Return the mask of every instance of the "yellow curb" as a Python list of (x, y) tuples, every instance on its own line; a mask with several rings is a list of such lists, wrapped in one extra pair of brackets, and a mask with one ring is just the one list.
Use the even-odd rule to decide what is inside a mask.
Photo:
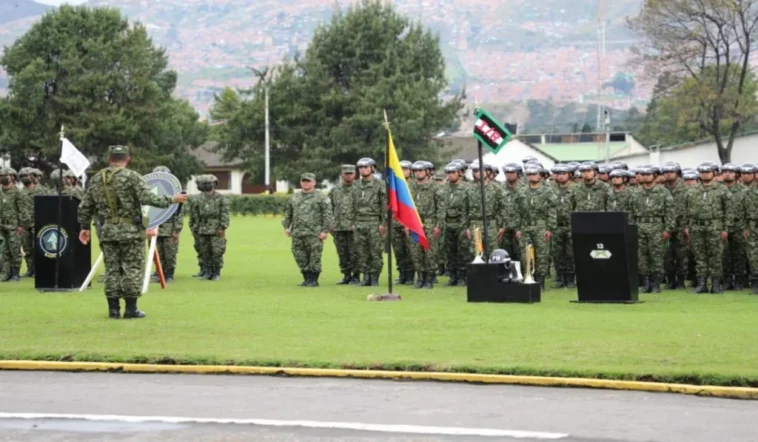
[(319, 369), (275, 367), (232, 366), (216, 365), (174, 365), (115, 363), (80, 362), (24, 361), (6, 360), (0, 362), (0, 370), (97, 372), (154, 373), (214, 374), (279, 375), (307, 377), (323, 377), (431, 381), (557, 387), (590, 388), (635, 391), (673, 393), (702, 396), (758, 400), (758, 388), (740, 387), (705, 386), (682, 384), (578, 378), (475, 374), (435, 372), (407, 372), (399, 371)]

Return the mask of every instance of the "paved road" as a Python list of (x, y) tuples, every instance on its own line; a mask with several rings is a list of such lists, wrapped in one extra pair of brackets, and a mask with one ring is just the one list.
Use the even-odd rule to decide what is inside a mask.
[[(564, 441), (655, 441), (710, 442), (718, 440), (755, 441), (758, 433), (758, 402), (648, 393), (442, 383), (199, 375), (154, 375), (85, 373), (0, 372), (0, 441), (61, 441), (76, 440), (109, 441), (137, 440), (158, 441), (212, 440), (317, 441), (343, 440), (360, 441), (475, 441), (510, 440), (504, 434), (496, 437), (463, 436), (451, 434), (422, 434), (429, 428), (490, 429), (531, 432), (525, 440), (538, 440), (542, 437), (565, 435)], [(211, 424), (158, 418), (155, 422), (130, 422), (124, 416), (199, 418), (211, 418)], [(123, 416), (114, 421), (93, 421), (50, 418), (59, 414)], [(283, 421), (308, 421), (327, 428), (260, 425), (256, 419)], [(420, 434), (385, 432), (397, 425), (408, 425)], [(355, 430), (328, 423), (366, 424)], [(40, 413), (37, 419), (21, 419), (19, 413)], [(212, 419), (237, 419), (236, 424), (218, 422)]]

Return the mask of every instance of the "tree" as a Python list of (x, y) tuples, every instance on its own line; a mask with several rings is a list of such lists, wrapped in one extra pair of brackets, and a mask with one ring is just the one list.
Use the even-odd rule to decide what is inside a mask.
[(159, 159), (158, 155), (179, 157), (185, 155), (187, 147), (174, 140), (167, 142), (170, 120), (179, 119), (184, 130), (199, 131), (196, 113), (192, 122), (187, 105), (170, 98), (176, 84), (176, 73), (168, 68), (168, 60), (164, 50), (155, 46), (141, 24), (130, 25), (117, 9), (105, 8), (74, 7), (65, 5), (46, 14), (25, 34), (5, 50), (0, 62), (10, 76), (5, 139), (17, 160), (27, 149), (36, 150), (52, 158), (58, 158), (58, 134), (62, 125), (66, 127), (66, 135), (87, 155), (102, 156), (110, 144), (129, 144), (135, 152), (135, 164), (147, 167), (146, 158)]
[(251, 169), (263, 159), (263, 87), (269, 87), (272, 142), (272, 162), (276, 176), (294, 180), (304, 171), (318, 172), (320, 178), (337, 179), (340, 164), (355, 163), (360, 157), (373, 157), (381, 166), (386, 143), (383, 110), (387, 110), (396, 144), (403, 158), (436, 160), (437, 150), (432, 137), (441, 131), (454, 127), (461, 107), (462, 93), (443, 100), (447, 86), (444, 59), (440, 50), (439, 39), (420, 25), (397, 13), (392, 6), (377, 0), (364, 0), (345, 11), (335, 10), (330, 23), (317, 29), (305, 54), (286, 61), (253, 88), (248, 98), (224, 127), (220, 145), (227, 159), (242, 158)]
[(756, 116), (753, 78), (750, 58), (758, 30), (758, 0), (650, 0), (645, 2), (639, 15), (629, 23), (644, 41), (635, 48), (636, 61), (644, 65), (649, 76), (669, 75), (674, 85), (680, 88), (676, 99), (685, 99), (683, 103), (670, 103), (680, 110), (679, 118), (696, 124), (699, 129), (714, 138), (722, 162), (730, 161), (734, 140), (743, 124)]

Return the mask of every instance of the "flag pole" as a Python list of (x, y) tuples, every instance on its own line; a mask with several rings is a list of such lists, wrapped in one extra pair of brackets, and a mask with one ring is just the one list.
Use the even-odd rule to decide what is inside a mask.
[[(56, 234), (57, 234), (56, 257), (55, 265), (54, 286), (56, 290), (59, 288), (60, 262), (61, 235), (62, 213), (62, 189), (63, 185), (62, 168), (62, 161), (59, 157), (59, 170), (58, 178), (60, 182), (58, 186), (57, 223)], [(60, 155), (62, 158), (63, 152), (64, 127), (62, 124), (60, 134)]]
[(483, 150), (481, 141), (477, 141), (478, 159), (479, 163), (480, 185), (480, 191), (482, 212), (483, 228), (482, 242), (483, 246), (484, 255), (488, 260), (489, 256), (488, 233), (488, 226), (486, 209), (485, 184), (484, 182), (486, 173), (483, 161)]
[(387, 222), (386, 233), (387, 231), (386, 242), (386, 249), (388, 253), (388, 293), (393, 295), (393, 280), (392, 269), (393, 265), (392, 258), (392, 210), (389, 202), (390, 186), (389, 177), (390, 163), (389, 158), (390, 136), (390, 129), (386, 109), (384, 109), (385, 126), (387, 131), (387, 140), (385, 150), (385, 175), (387, 202), (387, 212), (386, 216)]

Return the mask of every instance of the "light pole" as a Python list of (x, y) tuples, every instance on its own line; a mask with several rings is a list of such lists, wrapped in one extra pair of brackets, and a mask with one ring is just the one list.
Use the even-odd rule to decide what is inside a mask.
[(266, 80), (269, 72), (268, 68), (260, 70), (248, 66), (249, 69), (258, 77), (264, 88), (264, 116), (265, 121), (264, 126), (265, 130), (264, 135), (264, 163), (265, 167), (264, 178), (264, 183), (267, 194), (271, 194), (270, 171), (270, 143), (269, 120), (269, 87)]

